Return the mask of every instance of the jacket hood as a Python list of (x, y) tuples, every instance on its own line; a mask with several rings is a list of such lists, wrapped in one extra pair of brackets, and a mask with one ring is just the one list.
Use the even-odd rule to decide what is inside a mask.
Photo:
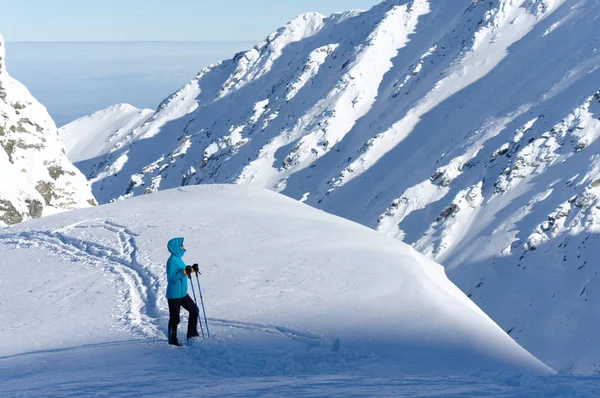
[(184, 238), (180, 237), (178, 238), (174, 238), (170, 240), (169, 241), (167, 245), (168, 251), (173, 255), (180, 257), (186, 252), (186, 250), (181, 248), (181, 246), (184, 242)]

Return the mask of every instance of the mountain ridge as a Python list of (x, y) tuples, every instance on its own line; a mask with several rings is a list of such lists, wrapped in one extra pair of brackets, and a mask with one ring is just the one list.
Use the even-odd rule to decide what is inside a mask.
[(300, 16), (251, 50), (207, 68), (159, 107), (146, 124), (131, 132), (127, 141), (107, 156), (96, 158), (88, 176), (100, 203), (187, 185), (209, 183), (250, 184), (269, 188), (323, 210), (356, 221), (409, 244), (445, 265), (450, 278), (521, 344), (557, 369), (593, 374), (599, 366), (593, 314), (594, 292), (600, 289), (594, 265), (598, 199), (596, 157), (600, 133), (598, 96), (600, 76), (599, 34), (595, 26), (600, 9), (598, 0), (532, 0), (438, 1), (417, 0), (411, 1), (385, 1), (368, 11), (337, 14), (327, 18), (314, 14)]

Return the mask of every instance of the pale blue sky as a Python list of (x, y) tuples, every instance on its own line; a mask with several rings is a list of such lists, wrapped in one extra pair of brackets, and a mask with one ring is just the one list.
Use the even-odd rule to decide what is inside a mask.
[(7, 41), (211, 41), (254, 41), (262, 39), (271, 32), (302, 12), (316, 11), (329, 16), (332, 12), (353, 9), (367, 9), (383, 0), (193, 0), (4, 0), (0, 0), (0, 31)]

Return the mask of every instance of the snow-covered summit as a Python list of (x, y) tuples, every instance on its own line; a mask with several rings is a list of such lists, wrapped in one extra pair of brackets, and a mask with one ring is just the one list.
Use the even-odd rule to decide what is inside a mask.
[(69, 160), (76, 164), (83, 173), (88, 174), (84, 164), (97, 162), (99, 158), (108, 154), (111, 150), (118, 149), (127, 135), (134, 131), (144, 123), (152, 115), (153, 111), (149, 109), (139, 109), (129, 104), (117, 104), (78, 119), (60, 128), (59, 133), (64, 142)]
[[(84, 355), (93, 346), (110, 350), (110, 342), (131, 341), (121, 349), (124, 357), (140, 351), (131, 339), (144, 343), (151, 362), (164, 366), (159, 355), (167, 345), (165, 336), (168, 311), (165, 295), (166, 242), (172, 237), (183, 236), (187, 250), (184, 260), (199, 263), (213, 341), (199, 345), (194, 370), (214, 375), (296, 375), (345, 371), (403, 375), (459, 375), (481, 370), (550, 374), (554, 373), (517, 344), (445, 277), (443, 268), (407, 246), (350, 221), (327, 214), (273, 192), (255, 188), (235, 186), (202, 186), (177, 189), (20, 224), (0, 235), (3, 281), (13, 288), (0, 290), (0, 301), (5, 304), (0, 332), (0, 357), (50, 350), (56, 353), (53, 360), (62, 359), (67, 346)], [(28, 264), (28, 284), (20, 283), (23, 275), (9, 271), (13, 264)], [(86, 359), (87, 366), (97, 367), (102, 361)], [(192, 352), (170, 353), (183, 360)], [(35, 305), (36, 311), (22, 311)]]
[(161, 105), (145, 124), (131, 133), (119, 148), (100, 158), (89, 169), (94, 192), (102, 203), (180, 186), (218, 182), (250, 184), (272, 189), (316, 207), (364, 224), (409, 244), (448, 267), (450, 277), (521, 344), (559, 369), (593, 373), (600, 364), (600, 338), (596, 333), (594, 309), (598, 302), (593, 293), (600, 290), (595, 262), (597, 227), (597, 162), (599, 127), (600, 33), (597, 27), (600, 8), (598, 0), (388, 0), (365, 12), (338, 14), (326, 18), (313, 14), (300, 17), (248, 52), (207, 68)]
[(9, 76), (5, 61), (5, 43), (0, 35), (0, 147), (0, 225), (12, 224), (57, 212), (95, 205), (96, 203), (85, 177), (68, 160), (55, 125), (45, 108), (37, 102), (24, 86)]

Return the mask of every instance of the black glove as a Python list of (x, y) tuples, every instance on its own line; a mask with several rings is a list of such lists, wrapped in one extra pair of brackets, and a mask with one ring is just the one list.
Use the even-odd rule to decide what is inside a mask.
[(194, 272), (199, 273), (199, 266), (196, 262), (192, 267)]
[(185, 275), (191, 278), (191, 273), (193, 272), (193, 268), (192, 267), (188, 265), (185, 269), (184, 274)]

